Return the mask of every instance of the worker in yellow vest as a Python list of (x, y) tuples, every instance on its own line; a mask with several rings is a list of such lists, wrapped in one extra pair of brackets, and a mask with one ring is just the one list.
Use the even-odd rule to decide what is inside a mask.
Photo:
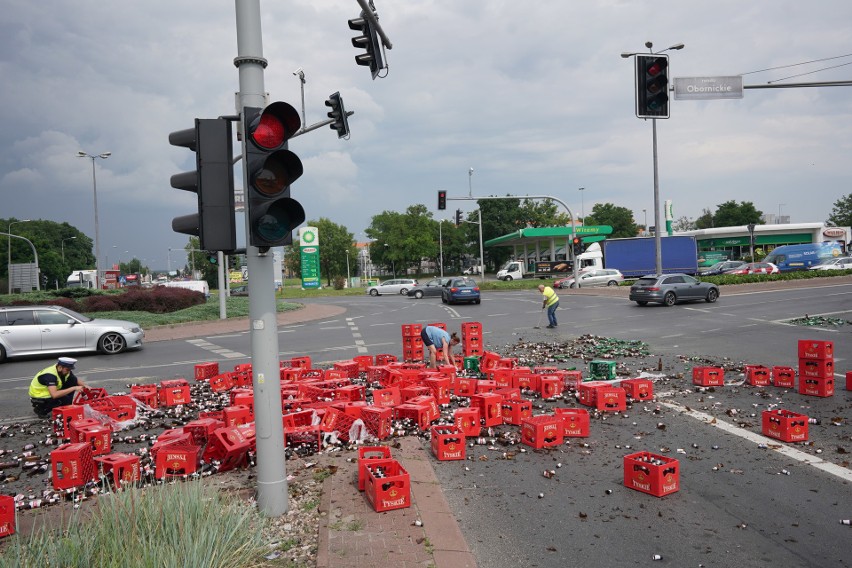
[(551, 287), (542, 285), (538, 285), (538, 290), (543, 294), (543, 302), (542, 309), (546, 308), (549, 322), (548, 328), (553, 328), (557, 327), (557, 319), (555, 314), (559, 304), (559, 297)]
[(32, 380), (29, 389), (29, 394), (34, 411), (39, 417), (49, 417), (53, 408), (72, 404), (75, 393), (87, 387), (86, 383), (76, 377), (72, 371), (75, 367), (77, 360), (69, 357), (60, 357), (56, 363), (38, 372)]

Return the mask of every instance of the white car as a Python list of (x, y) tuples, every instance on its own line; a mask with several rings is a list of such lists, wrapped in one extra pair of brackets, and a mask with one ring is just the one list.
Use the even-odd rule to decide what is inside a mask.
[(366, 292), (372, 296), (376, 296), (384, 294), (396, 294), (407, 295), (410, 289), (418, 285), (417, 279), (391, 279), (369, 287)]
[(141, 348), (144, 332), (138, 324), (129, 321), (91, 318), (64, 307), (63, 306), (14, 306), (0, 307), (0, 362), (5, 361), (8, 357), (43, 354), (47, 355), (66, 354), (74, 352), (101, 352), (107, 354), (117, 354), (129, 349)]
[[(624, 277), (620, 271), (616, 269), (592, 269), (579, 274), (580, 287), (605, 286), (617, 286), (624, 281)], [(567, 288), (575, 288), (575, 284), (573, 276), (560, 279), (554, 282), (554, 287), (562, 289)]]
[(828, 260), (816, 265), (811, 266), (809, 270), (841, 270), (852, 269), (852, 258), (848, 257), (841, 257)]

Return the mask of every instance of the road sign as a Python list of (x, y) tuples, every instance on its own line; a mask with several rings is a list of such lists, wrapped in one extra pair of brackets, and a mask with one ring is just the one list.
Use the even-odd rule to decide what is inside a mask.
[(674, 78), (674, 98), (679, 100), (737, 99), (743, 98), (743, 83), (742, 76), (717, 76), (715, 77), (692, 77)]

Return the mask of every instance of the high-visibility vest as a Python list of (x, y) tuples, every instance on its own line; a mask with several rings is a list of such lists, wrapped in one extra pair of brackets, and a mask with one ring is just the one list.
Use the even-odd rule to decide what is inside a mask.
[(57, 371), (55, 364), (38, 372), (32, 380), (29, 390), (29, 395), (31, 398), (42, 399), (47, 399), (51, 397), (48, 387), (39, 382), (38, 378), (42, 375), (47, 374), (54, 375), (57, 379), (57, 390), (61, 390), (63, 381), (62, 378)]
[(560, 300), (554, 290), (550, 287), (545, 287), (542, 293), (546, 301), (546, 305), (548, 308)]

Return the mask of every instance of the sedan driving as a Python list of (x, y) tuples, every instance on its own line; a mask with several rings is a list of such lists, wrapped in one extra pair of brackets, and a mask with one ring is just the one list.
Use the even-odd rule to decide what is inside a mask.
[(852, 258), (848, 257), (840, 257), (824, 261), (819, 264), (811, 266), (809, 270), (841, 270), (852, 269)]
[(734, 261), (731, 260), (727, 261), (718, 262), (707, 268), (700, 271), (700, 275), (705, 276), (722, 274), (726, 272), (740, 267), (746, 264), (744, 261)]
[[(624, 281), (624, 277), (620, 271), (616, 269), (592, 269), (579, 274), (579, 287), (608, 286), (608, 287), (617, 286)], [(554, 288), (564, 289), (576, 287), (574, 277), (571, 276), (554, 281)]]
[(480, 304), (480, 289), (473, 279), (466, 277), (453, 277), (442, 289), (442, 302), (452, 304), (459, 302), (466, 302)]
[(418, 282), (414, 279), (391, 279), (369, 287), (366, 292), (367, 293), (372, 296), (376, 296), (384, 294), (396, 294), (407, 295), (409, 290), (417, 286)]
[(719, 295), (719, 289), (717, 285), (707, 282), (702, 282), (689, 275), (680, 273), (660, 275), (650, 275), (644, 276), (635, 282), (630, 288), (629, 299), (636, 302), (640, 306), (644, 306), (650, 303), (658, 303), (668, 306), (672, 306), (679, 302), (703, 300), (709, 303), (715, 302)]
[(780, 269), (772, 263), (766, 262), (756, 262), (752, 263), (748, 263), (733, 269), (725, 271), (724, 274), (740, 275), (755, 274), (775, 274), (780, 273)]
[(442, 278), (435, 278), (428, 281), (422, 285), (418, 285), (407, 292), (407, 296), (419, 299), (425, 297), (439, 297), (442, 295), (443, 287), (446, 284), (452, 279), (448, 277)]

